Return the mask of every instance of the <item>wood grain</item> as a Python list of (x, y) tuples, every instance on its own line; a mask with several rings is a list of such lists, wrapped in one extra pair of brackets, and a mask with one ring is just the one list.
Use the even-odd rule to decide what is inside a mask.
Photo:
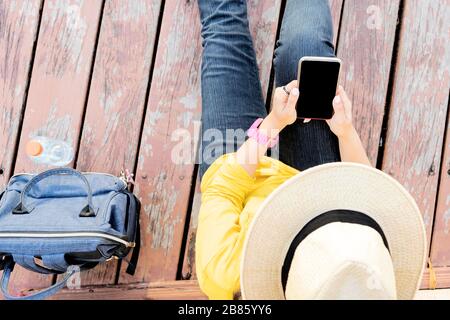
[(399, 0), (386, 1), (382, 0), (346, 0), (342, 19), (338, 49), (338, 57), (343, 60), (340, 82), (344, 87), (353, 103), (353, 114), (355, 125), (365, 146), (372, 164), (375, 165), (377, 159), (386, 101), (399, 9)]
[(383, 166), (383, 170), (390, 174), (401, 182), (416, 200), (423, 215), (429, 241), (433, 222), (438, 179), (438, 173), (441, 167), (441, 159), (450, 85), (450, 54), (449, 37), (450, 23), (450, 0), (439, 1), (427, 0), (419, 1), (405, 1), (404, 16), (401, 31), (397, 66), (395, 75), (391, 109), (389, 119)]
[(430, 257), (434, 266), (450, 266), (450, 188), (450, 112), (449, 113), (447, 123), (448, 125), (446, 131), (447, 133), (444, 145), (444, 154), (443, 161), (441, 165), (441, 175), (437, 199), (437, 203), (435, 215)]
[[(161, 1), (149, 0), (112, 0), (106, 2), (105, 6), (94, 68), (77, 164), (77, 169), (84, 171), (98, 171), (119, 175), (122, 169), (128, 169), (133, 172), (136, 160), (141, 126), (144, 110), (158, 22), (161, 6)], [(100, 265), (94, 269), (82, 274), (82, 285), (101, 284), (110, 284), (114, 283), (117, 271), (117, 261), (113, 260)], [(145, 264), (146, 260), (140, 263)]]
[[(141, 299), (150, 300), (206, 300), (207, 298), (201, 291), (198, 286), (197, 281), (173, 281), (171, 282), (165, 282), (145, 284), (132, 284), (113, 286), (103, 286), (101, 287), (93, 286), (76, 290), (65, 289), (51, 298), (54, 300), (122, 300), (126, 299), (131, 300), (137, 300)], [(450, 288), (450, 268), (437, 268), (435, 271), (437, 275), (440, 288)], [(422, 280), (421, 289), (428, 289), (428, 279), (429, 275), (426, 271)], [(432, 290), (420, 290), (416, 298), (420, 296), (432, 296)]]
[[(433, 271), (434, 271), (437, 281), (436, 289), (437, 288), (441, 289), (444, 288), (450, 288), (450, 267), (435, 267)], [(430, 289), (430, 274), (429, 269), (426, 269), (423, 275), (422, 282), (420, 288), (423, 289)]]
[(17, 140), (19, 136), (19, 126), (22, 118), (23, 108), (26, 98), (26, 91), (29, 81), (34, 43), (36, 39), (42, 2), (41, 0), (19, 0), (15, 1), (0, 1), (0, 8), (0, 126), (0, 144), (2, 151), (0, 154), (0, 191), (5, 187), (11, 174)]
[(32, 135), (43, 135), (69, 142), (73, 147), (77, 146), (86, 97), (97, 33), (102, 4), (102, 0), (49, 0), (44, 3), (43, 15), (28, 99), (27, 107), (23, 122), (23, 128), (15, 168), (16, 172), (40, 172), (46, 167), (34, 164), (25, 154), (25, 145)]
[[(19, 148), (14, 172), (40, 172), (46, 167), (36, 165), (29, 160), (24, 151), (26, 143), (32, 135), (43, 135), (68, 141), (73, 147), (77, 145), (86, 96), (102, 4), (102, 0), (47, 0), (44, 5), (41, 24), (25, 114), (24, 116)], [(17, 291), (21, 288), (39, 288), (47, 286), (51, 283), (52, 277), (29, 272), (16, 266), (12, 279)]]
[[(199, 121), (199, 108), (198, 92), (200, 55), (198, 54), (200, 46), (200, 29), (197, 23), (199, 19), (196, 1), (184, 2), (170, 0), (165, 3), (164, 11), (148, 104), (145, 122), (141, 140), (135, 188), (135, 192), (142, 202), (141, 219), (141, 250), (139, 266), (134, 277), (127, 275), (122, 271), (119, 282), (142, 282), (166, 280), (175, 280), (181, 241), (193, 167), (191, 163), (175, 165), (171, 158), (171, 150), (175, 144), (172, 140), (172, 133), (179, 128), (187, 128), (189, 134), (194, 121)], [(193, 137), (186, 137), (193, 143)]]
[(195, 188), (191, 210), (190, 215), (190, 223), (186, 242), (186, 246), (184, 254), (183, 264), (181, 276), (182, 280), (192, 280), (197, 279), (195, 263), (195, 244), (196, 234), (198, 226), (198, 217), (200, 212), (201, 202), (201, 187), (200, 176), (197, 176)]
[(148, 283), (117, 285), (113, 286), (109, 285), (105, 286), (92, 286), (84, 287), (78, 290), (73, 290), (65, 289), (51, 298), (54, 300), (207, 300), (207, 297), (203, 294), (198, 286), (197, 281), (171, 281), (167, 282)]
[(341, 19), (342, 9), (344, 2), (343, 0), (329, 0), (330, 6), (333, 22), (334, 37), (333, 42), (336, 47), (338, 38), (339, 32), (339, 28)]
[[(200, 103), (200, 73), (201, 51), (200, 21), (196, 2), (186, 2), (166, 1), (154, 73), (140, 151), (135, 191), (142, 200), (143, 208), (141, 214), (143, 235), (141, 260), (146, 263), (138, 269), (137, 276), (133, 279), (122, 273), (120, 282), (175, 280), (179, 259), (184, 255), (180, 251), (189, 198), (193, 178), (194, 159), (198, 137), (201, 112)], [(250, 1), (249, 7), (250, 16), (260, 17), (252, 21), (252, 30), (255, 35), (255, 47), (259, 54), (259, 65), (262, 74), (266, 75), (262, 81), (266, 92), (269, 80), (270, 66), (274, 45), (280, 1)], [(190, 161), (176, 164), (171, 160), (171, 151), (178, 141), (173, 141), (172, 133), (178, 129), (184, 130), (187, 144), (191, 146), (192, 154)]]

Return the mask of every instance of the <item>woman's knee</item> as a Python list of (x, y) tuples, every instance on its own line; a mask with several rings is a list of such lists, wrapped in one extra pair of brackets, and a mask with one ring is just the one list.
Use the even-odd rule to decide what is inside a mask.
[(331, 41), (321, 35), (314, 29), (310, 30), (306, 29), (282, 36), (278, 42), (275, 52), (275, 58), (274, 62), (277, 79), (282, 83), (296, 79), (297, 75), (298, 61), (305, 56), (313, 56), (334, 57), (334, 47)]
[(334, 46), (329, 40), (322, 36), (315, 30), (304, 30), (293, 33), (279, 41), (276, 51), (276, 57), (280, 56), (280, 60), (293, 59), (297, 60), (304, 56), (334, 56)]
[(240, 27), (248, 25), (246, 1), (238, 0), (227, 1), (221, 0), (198, 0), (201, 21), (203, 30), (209, 29), (213, 29), (217, 31), (226, 31), (239, 29)]

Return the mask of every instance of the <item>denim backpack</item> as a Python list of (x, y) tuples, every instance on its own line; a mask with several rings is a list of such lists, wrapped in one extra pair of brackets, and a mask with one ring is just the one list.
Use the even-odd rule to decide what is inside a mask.
[[(0, 195), (0, 268), (3, 272), (1, 287), (4, 297), (8, 299), (43, 299), (55, 293), (65, 286), (70, 277), (77, 271), (93, 268), (99, 263), (114, 258), (123, 259), (134, 248), (126, 273), (134, 274), (139, 253), (139, 218), (140, 204), (138, 200), (127, 188), (126, 180), (112, 175), (97, 173), (81, 173), (71, 168), (58, 168), (49, 170), (37, 175), (25, 174), (16, 175), (11, 178), (5, 190)], [(63, 280), (40, 292), (24, 297), (11, 296), (8, 292), (9, 279), (15, 263), (29, 270), (43, 274), (66, 274)]]

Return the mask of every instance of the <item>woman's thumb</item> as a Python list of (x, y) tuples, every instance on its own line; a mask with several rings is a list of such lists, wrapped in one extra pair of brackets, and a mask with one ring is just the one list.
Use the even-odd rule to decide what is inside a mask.
[(341, 97), (339, 96), (341, 95), (338, 95), (334, 98), (333, 103), (333, 107), (335, 111), (335, 112), (342, 111), (343, 109), (343, 102)]

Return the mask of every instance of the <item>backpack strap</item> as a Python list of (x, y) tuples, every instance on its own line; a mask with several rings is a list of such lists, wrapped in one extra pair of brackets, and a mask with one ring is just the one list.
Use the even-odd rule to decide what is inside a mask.
[(136, 243), (129, 261), (125, 259), (128, 263), (127, 270), (126, 268), (126, 273), (130, 275), (134, 275), (137, 265), (139, 257), (141, 241), (140, 228), (140, 214), (141, 204), (139, 200), (131, 193), (129, 193), (130, 201), (131, 201), (130, 206), (130, 210), (136, 213), (135, 221), (135, 225), (130, 225), (132, 221), (128, 221), (128, 228), (127, 226), (128, 233), (135, 229), (135, 233), (133, 241)]
[(58, 272), (62, 273), (66, 272), (69, 266), (65, 259), (65, 254), (63, 253), (61, 254), (43, 255), (42, 258), (43, 265), (47, 268), (49, 268)]
[(68, 168), (56, 168), (45, 171), (33, 177), (24, 187), (21, 193), (20, 197), (20, 201), (18, 205), (13, 209), (12, 214), (29, 214), (34, 208), (25, 203), (29, 192), (41, 181), (49, 177), (57, 175), (64, 175), (73, 176), (79, 178), (83, 183), (86, 190), (86, 198), (87, 202), (86, 206), (82, 209), (79, 215), (81, 217), (95, 217), (98, 210), (94, 209), (92, 197), (92, 191), (89, 182), (85, 176), (81, 173), (76, 170), (66, 167)]
[(49, 268), (36, 264), (35, 259), (33, 255), (29, 255), (13, 254), (13, 259), (16, 263), (30, 271), (37, 272), (43, 274), (55, 274), (62, 273), (61, 271), (49, 269)]
[(39, 300), (44, 299), (54, 294), (65, 286), (70, 277), (78, 271), (75, 268), (68, 272), (64, 279), (45, 289), (34, 294), (26, 296), (12, 296), (8, 291), (10, 277), (15, 265), (14, 261), (11, 259), (5, 264), (3, 274), (1, 280), (1, 290), (5, 298), (9, 300)]
[(140, 250), (140, 230), (139, 217), (137, 220), (137, 226), (135, 240), (135, 246), (133, 249), (133, 251), (126, 270), (126, 273), (130, 275), (134, 275), (137, 266)]

